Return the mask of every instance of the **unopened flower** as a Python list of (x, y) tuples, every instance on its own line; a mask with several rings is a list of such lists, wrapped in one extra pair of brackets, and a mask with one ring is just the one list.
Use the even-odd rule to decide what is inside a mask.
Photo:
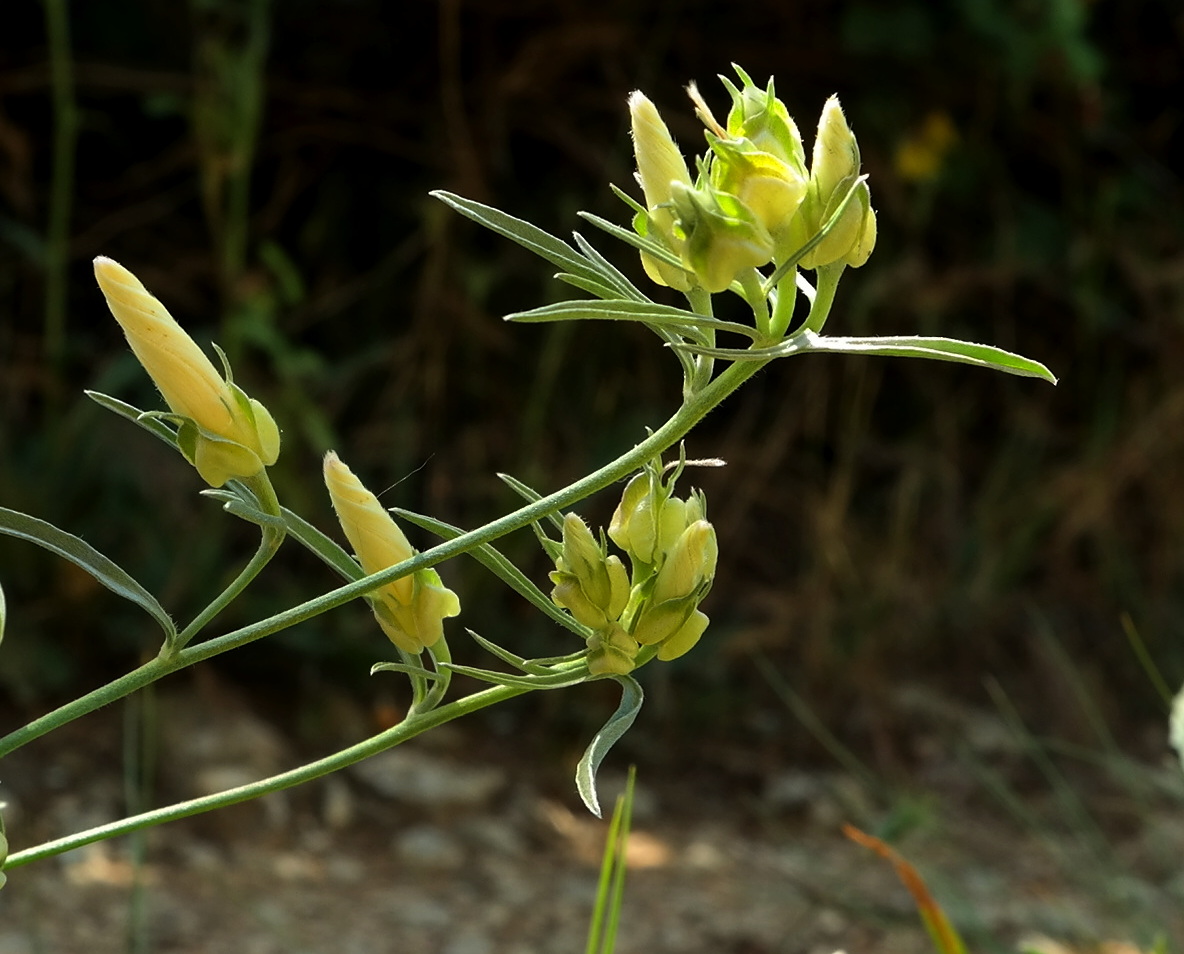
[(824, 105), (813, 148), (809, 189), (792, 227), (793, 242), (798, 248), (819, 232), (847, 199), (848, 193), (855, 190), (839, 219), (821, 241), (799, 261), (801, 268), (814, 268), (835, 263), (858, 267), (865, 263), (874, 247), (876, 235), (876, 218), (870, 204), (870, 193), (865, 182), (859, 180), (861, 160), (857, 142), (847, 123), (837, 97), (832, 95)]
[[(681, 251), (681, 239), (675, 227), (676, 216), (672, 206), (674, 183), (691, 186), (691, 179), (686, 161), (653, 103), (641, 91), (633, 91), (628, 100), (631, 119), (631, 128), (637, 167), (636, 177), (642, 188), (646, 209), (645, 234), (676, 254)], [(691, 280), (684, 270), (642, 253), (643, 266), (652, 281), (684, 291), (691, 287)]]
[(692, 189), (677, 182), (674, 187), (674, 204), (678, 217), (678, 224), (685, 237), (682, 253), (683, 262), (694, 274), (698, 284), (712, 294), (726, 290), (742, 271), (766, 264), (773, 258), (774, 244), (771, 235), (753, 211), (736, 196), (707, 185)]
[(217, 372), (211, 361), (161, 304), (130, 271), (109, 258), (99, 257), (94, 260), (95, 276), (111, 311), (122, 328), (135, 355), (156, 384), (172, 413), (183, 419), (178, 436), (180, 447), (205, 481), (218, 488), (231, 478), (251, 478), (276, 461), (280, 448), (280, 435), (274, 420), (266, 408)]
[(565, 516), (563, 527), (563, 550), (550, 577), (553, 583), (552, 600), (558, 605), (567, 609), (578, 622), (593, 629), (600, 629), (617, 620), (626, 607), (630, 593), (629, 575), (621, 560), (615, 556), (606, 556), (604, 549), (578, 515), (570, 513)]
[[(642, 645), (662, 644), (678, 636), (695, 614), (698, 606), (709, 590), (714, 577), (718, 553), (715, 530), (708, 521), (700, 519), (688, 525), (670, 549), (652, 584), (652, 588), (633, 626), (632, 635)], [(698, 639), (707, 623), (704, 616), (698, 631), (683, 637), (688, 648)]]
[[(371, 575), (409, 559), (417, 552), (388, 512), (333, 451), (324, 457), (324, 479), (341, 526), (364, 572)], [(460, 602), (455, 593), (443, 585), (437, 572), (431, 568), (425, 568), (380, 587), (367, 595), (380, 626), (395, 645), (406, 652), (416, 654), (440, 640), (443, 635), (442, 619), (460, 615)]]

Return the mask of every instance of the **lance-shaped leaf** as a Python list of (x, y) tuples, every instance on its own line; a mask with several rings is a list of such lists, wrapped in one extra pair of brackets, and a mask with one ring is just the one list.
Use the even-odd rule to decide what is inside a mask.
[(644, 696), (641, 686), (631, 675), (616, 675), (611, 678), (621, 684), (623, 690), (621, 703), (610, 718), (593, 739), (578, 764), (575, 779), (578, 792), (587, 809), (597, 817), (602, 817), (596, 787), (596, 775), (603, 760), (613, 745), (621, 738), (634, 722), (643, 702)]
[(702, 329), (721, 330), (755, 338), (758, 332), (751, 326), (702, 315), (676, 307), (649, 302), (637, 302), (619, 299), (600, 301), (590, 300), (564, 301), (506, 315), (504, 320), (522, 322), (546, 322), (587, 319), (636, 321), (667, 328), (687, 336), (692, 335), (704, 341)]
[(6, 604), (4, 592), (2, 586), (0, 586), (0, 642), (2, 642), (4, 634), (7, 614), (6, 609)]
[(91, 575), (100, 583), (120, 596), (138, 605), (156, 619), (170, 640), (176, 636), (175, 626), (167, 613), (155, 598), (140, 584), (119, 566), (81, 539), (35, 517), (5, 508), (0, 508), (0, 532), (38, 545), (70, 561)]
[(100, 392), (87, 390), (83, 392), (99, 405), (143, 428), (175, 449), (178, 449), (177, 432), (162, 419), (159, 412), (146, 412), (120, 400)]
[(490, 206), (441, 190), (429, 193), (463, 215), (523, 246), (535, 254), (560, 267), (562, 271), (612, 287), (617, 277), (601, 269), (560, 239), (530, 223)]
[(922, 358), (975, 365), (1019, 376), (1035, 377), (1056, 384), (1057, 379), (1042, 363), (993, 346), (940, 337), (902, 336), (846, 337), (824, 336), (805, 330), (772, 347), (744, 349), (700, 348), (692, 344), (677, 346), (698, 354), (730, 360), (764, 360), (808, 352), (823, 352)]

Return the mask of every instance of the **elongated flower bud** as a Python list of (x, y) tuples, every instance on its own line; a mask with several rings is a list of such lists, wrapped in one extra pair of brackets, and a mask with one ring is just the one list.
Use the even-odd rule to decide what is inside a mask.
[(211, 361), (174, 319), (160, 301), (150, 294), (132, 273), (108, 257), (94, 259), (95, 276), (112, 313), (123, 330), (131, 348), (160, 391), (172, 413), (192, 421), (192, 429), (182, 425), (179, 440), (182, 449), (204, 480), (216, 487), (235, 477), (252, 477), (277, 460), (280, 448), (280, 435), (274, 420), (266, 408), (218, 373)]
[[(370, 575), (407, 560), (416, 552), (389, 513), (334, 452), (330, 451), (324, 458), (324, 479), (341, 526), (364, 572)], [(435, 570), (428, 568), (391, 582), (370, 593), (368, 597), (380, 626), (395, 645), (409, 653), (418, 653), (436, 643), (443, 635), (442, 619), (460, 615), (460, 602), (455, 593), (444, 586)]]
[(875, 213), (870, 204), (870, 193), (865, 182), (858, 181), (861, 161), (857, 142), (846, 121), (837, 97), (830, 96), (823, 108), (813, 149), (808, 193), (792, 226), (792, 243), (798, 247), (823, 228), (840, 207), (850, 191), (855, 190), (840, 217), (820, 243), (802, 258), (799, 264), (804, 268), (814, 268), (839, 262), (854, 268), (864, 264), (874, 248), (876, 233)]
[[(685, 159), (653, 103), (641, 91), (633, 91), (628, 100), (637, 170), (636, 177), (642, 188), (648, 219), (647, 235), (677, 254), (681, 251), (681, 240), (675, 233), (675, 214), (671, 206), (674, 183), (690, 186), (692, 181)], [(649, 277), (656, 282), (686, 292), (692, 285), (685, 271), (642, 253), (642, 263)]]
[(630, 589), (628, 573), (618, 556), (605, 556), (604, 549), (578, 515), (571, 513), (565, 515), (563, 529), (563, 551), (550, 578), (555, 585), (551, 598), (558, 605), (568, 609), (576, 620), (596, 630), (617, 620), (627, 604)]

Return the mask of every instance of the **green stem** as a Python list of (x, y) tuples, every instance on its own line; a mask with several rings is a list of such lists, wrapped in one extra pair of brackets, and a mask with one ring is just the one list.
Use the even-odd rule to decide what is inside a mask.
[(744, 294), (745, 299), (753, 310), (755, 327), (765, 337), (772, 337), (768, 299), (764, 290), (761, 276), (755, 268), (749, 268), (740, 273), (740, 281)]
[(144, 828), (243, 802), (310, 781), (339, 770), (410, 739), (429, 729), (522, 694), (529, 689), (515, 686), (495, 686), (475, 693), (433, 710), (411, 715), (401, 723), (375, 736), (321, 759), (277, 775), (218, 793), (146, 812), (48, 842), (11, 854), (3, 866), (5, 870)]
[(839, 281), (845, 268), (843, 264), (838, 263), (819, 267), (816, 271), (816, 295), (802, 330), (817, 332), (821, 331), (830, 313)]
[(160, 657), (0, 738), (0, 757), (68, 722), (123, 697), (172, 672), (304, 622), (425, 567), (431, 567), (497, 539), (571, 505), (620, 480), (679, 441), (714, 408), (773, 359), (736, 362), (686, 400), (674, 415), (660, 428), (624, 455), (571, 485), (474, 530), (458, 536), (373, 575), (349, 583), (271, 617), (183, 649), (168, 658)]
[[(714, 359), (704, 355), (696, 355), (693, 364), (694, 371), (690, 379), (684, 382), (684, 407), (692, 395), (702, 390), (711, 380), (714, 367)], [(711, 294), (696, 284), (686, 294), (691, 310), (698, 314), (709, 317), (713, 316)], [(715, 329), (707, 329), (707, 346), (715, 347), (716, 337)]]
[(46, 284), (44, 322), (44, 350), (54, 379), (61, 373), (64, 354), (68, 283), (69, 232), (71, 213), (77, 131), (77, 107), (74, 96), (71, 43), (67, 0), (43, 0), (49, 50), (53, 113), (53, 145), (50, 195), (45, 252)]
[(215, 617), (224, 609), (251, 583), (277, 552), (285, 536), (285, 531), (266, 527), (263, 531), (259, 547), (251, 560), (219, 596), (197, 615), (189, 625), (171, 642), (170, 647), (173, 653), (180, 651)]
[(770, 322), (769, 331), (770, 337), (776, 342), (784, 337), (790, 325), (796, 301), (797, 285), (797, 268), (792, 268), (777, 282), (775, 303)]
[[(251, 560), (219, 596), (197, 615), (184, 630), (166, 645), (164, 654), (171, 656), (183, 648), (215, 617), (224, 609), (251, 583), (277, 552), (286, 534), (285, 529), (264, 526), (259, 547)], [(281, 517), (281, 509), (273, 487), (265, 471), (254, 477), (242, 481), (254, 494), (261, 509), (270, 516)]]

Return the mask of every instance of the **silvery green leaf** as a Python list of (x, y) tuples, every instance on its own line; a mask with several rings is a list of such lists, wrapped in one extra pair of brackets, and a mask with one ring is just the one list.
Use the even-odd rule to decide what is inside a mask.
[(590, 812), (599, 818), (601, 813), (596, 787), (596, 775), (603, 760), (611, 748), (632, 725), (643, 703), (644, 696), (641, 686), (631, 675), (618, 675), (611, 677), (622, 686), (623, 691), (621, 703), (610, 718), (593, 739), (578, 764), (575, 779), (579, 795)]

